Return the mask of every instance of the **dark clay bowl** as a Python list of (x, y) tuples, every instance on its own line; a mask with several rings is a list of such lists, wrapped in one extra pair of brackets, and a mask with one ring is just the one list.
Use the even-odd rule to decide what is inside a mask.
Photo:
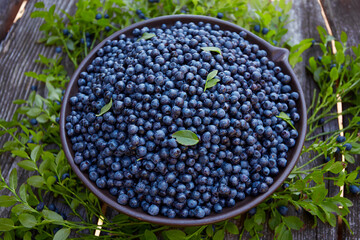
[[(299, 83), (287, 59), (289, 54), (288, 50), (281, 48), (275, 47), (262, 39), (242, 28), (234, 24), (225, 21), (210, 17), (191, 15), (175, 15), (173, 16), (165, 16), (147, 20), (134, 24), (115, 33), (97, 45), (81, 63), (69, 82), (64, 98), (61, 110), (60, 123), (60, 133), (64, 151), (69, 162), (73, 170), (82, 181), (99, 199), (120, 212), (141, 220), (163, 225), (184, 226), (190, 226), (210, 224), (231, 218), (246, 212), (260, 203), (268, 197), (280, 186), (290, 173), (295, 165), (300, 154), (304, 141), (306, 130), (306, 109), (303, 92)], [(140, 208), (136, 209), (118, 204), (115, 197), (110, 194), (107, 190), (101, 190), (88, 178), (88, 174), (81, 172), (73, 159), (74, 153), (72, 149), (71, 142), (65, 131), (65, 118), (71, 111), (71, 107), (69, 102), (69, 98), (78, 92), (77, 80), (80, 73), (86, 70), (86, 68), (96, 56), (96, 52), (105, 45), (106, 40), (110, 40), (117, 39), (119, 35), (124, 34), (128, 36), (132, 36), (132, 31), (136, 28), (149, 27), (159, 27), (164, 23), (168, 25), (173, 25), (177, 21), (182, 21), (183, 23), (194, 22), (201, 22), (219, 25), (222, 30), (226, 30), (238, 32), (243, 31), (248, 32), (247, 39), (250, 43), (258, 44), (260, 48), (267, 51), (269, 59), (275, 62), (275, 64), (281, 67), (284, 73), (290, 75), (292, 79), (291, 85), (292, 89), (298, 92), (300, 97), (297, 103), (297, 108), (301, 117), (300, 121), (294, 124), (299, 133), (295, 146), (291, 148), (288, 154), (288, 162), (286, 168), (281, 170), (278, 176), (274, 177), (274, 182), (266, 193), (254, 197), (248, 196), (242, 201), (238, 202), (234, 207), (228, 208), (224, 208), (221, 213), (212, 213), (202, 219), (188, 218), (169, 218), (162, 216), (152, 216), (146, 213)]]

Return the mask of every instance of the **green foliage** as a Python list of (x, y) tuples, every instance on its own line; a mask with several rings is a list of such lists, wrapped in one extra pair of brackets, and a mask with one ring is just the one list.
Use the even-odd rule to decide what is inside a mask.
[(172, 137), (175, 138), (178, 143), (185, 146), (189, 146), (196, 145), (199, 141), (199, 139), (197, 135), (193, 132), (189, 130), (180, 130), (172, 134)]
[[(292, 231), (303, 229), (305, 224), (296, 216), (281, 216), (277, 209), (280, 205), (287, 205), (291, 208), (306, 211), (314, 217), (314, 227), (319, 220), (335, 227), (337, 215), (349, 226), (345, 217), (352, 205), (351, 201), (339, 195), (329, 195), (325, 182), (337, 186), (359, 184), (357, 177), (359, 167), (354, 171), (348, 171), (348, 166), (354, 163), (353, 155), (360, 153), (359, 136), (358, 138), (360, 105), (359, 83), (360, 61), (360, 45), (350, 48), (346, 46), (347, 37), (345, 33), (341, 33), (341, 41), (334, 42), (338, 53), (334, 54), (330, 52), (330, 42), (333, 38), (329, 36), (323, 28), (319, 27), (321, 42), (315, 45), (324, 51), (321, 61), (310, 57), (308, 69), (312, 74), (319, 88), (308, 111), (308, 133), (306, 137), (307, 143), (302, 152), (311, 159), (301, 166), (296, 166), (286, 182), (290, 184), (289, 188), (277, 190), (266, 203), (258, 205), (255, 215), (243, 214), (243, 225), (240, 229), (230, 220), (211, 225), (176, 229), (165, 226), (159, 226), (133, 219), (120, 213), (111, 219), (104, 217), (103, 233), (99, 238), (92, 235), (97, 228), (96, 221), (101, 215), (101, 203), (80, 181), (73, 173), (61, 148), (58, 119), (63, 91), (69, 78), (62, 64), (62, 58), (50, 59), (40, 55), (38, 62), (45, 65), (46, 69), (41, 73), (29, 72), (25, 75), (36, 79), (45, 85), (47, 95), (43, 96), (33, 91), (27, 100), (20, 99), (13, 102), (19, 106), (11, 121), (0, 120), (0, 135), (10, 135), (12, 139), (2, 146), (0, 153), (9, 152), (18, 159), (18, 166), (34, 174), (24, 183), (18, 183), (18, 174), (16, 169), (12, 170), (7, 182), (0, 173), (0, 187), (10, 193), (0, 197), (0, 206), (11, 208), (11, 215), (7, 218), (0, 218), (0, 234), (5, 239), (66, 239), (74, 236), (78, 239), (103, 239), (118, 238), (155, 240), (160, 236), (165, 239), (223, 239), (226, 233), (239, 235), (240, 240), (248, 233), (254, 239), (260, 239), (266, 223), (274, 233), (274, 237), (281, 239), (292, 239)], [(123, 0), (108, 0), (103, 3), (98, 0), (78, 0), (76, 12), (72, 15), (64, 12), (65, 18), (55, 12), (56, 5), (44, 10), (44, 3), (38, 2), (34, 5), (40, 9), (32, 13), (32, 17), (38, 17), (44, 20), (40, 29), (45, 35), (39, 42), (49, 45), (61, 46), (76, 69), (79, 63), (97, 43), (117, 30), (141, 20), (135, 13), (138, 8), (149, 17), (184, 13), (214, 16), (219, 12), (224, 13), (224, 18), (252, 31), (255, 24), (270, 30), (266, 33), (255, 33), (275, 45), (287, 47), (290, 51), (289, 60), (292, 66), (302, 61), (301, 54), (312, 45), (312, 39), (306, 39), (292, 47), (284, 37), (287, 31), (286, 24), (290, 21), (288, 13), (292, 3), (284, 0), (273, 1), (261, 0), (179, 0), (164, 0), (157, 4), (142, 0), (132, 2)], [(351, 106), (343, 112), (348, 116), (349, 123), (344, 128), (347, 143), (351, 143), (353, 147), (351, 151), (345, 151), (345, 147), (334, 140), (340, 131), (318, 133), (321, 126), (318, 121), (325, 117), (327, 123), (336, 119), (338, 115), (332, 112), (340, 98)], [(57, 198), (70, 209), (71, 220), (64, 220), (61, 215), (46, 208), (40, 212), (35, 207), (48, 195)], [(337, 148), (345, 155), (346, 164), (338, 160)], [(109, 18), (94, 19), (98, 12), (108, 14)], [(104, 114), (112, 105), (111, 100), (99, 113)], [(30, 124), (30, 118), (36, 118), (38, 124), (34, 126)], [(63, 173), (71, 173), (69, 178), (61, 179)], [(323, 157), (330, 157), (328, 164), (321, 161)], [(85, 216), (78, 213), (80, 209), (86, 212)], [(207, 82), (216, 79), (214, 73)], [(185, 140), (197, 141), (190, 137)], [(105, 31), (105, 27), (110, 27), (110, 31)], [(70, 33), (64, 35), (64, 29)], [(143, 36), (145, 40), (152, 36)], [(351, 49), (354, 56), (348, 54)], [(87, 38), (90, 43), (87, 47)], [(60, 230), (54, 233), (55, 228)]]
[(215, 78), (218, 72), (218, 70), (215, 70), (213, 71), (208, 74), (204, 88), (204, 93), (206, 90), (206, 89), (210, 88), (216, 85), (220, 80), (220, 79)]
[(99, 114), (96, 115), (97, 117), (102, 115), (109, 111), (111, 108), (113, 103), (112, 98), (111, 98), (109, 102), (110, 103), (105, 104), (101, 109)]

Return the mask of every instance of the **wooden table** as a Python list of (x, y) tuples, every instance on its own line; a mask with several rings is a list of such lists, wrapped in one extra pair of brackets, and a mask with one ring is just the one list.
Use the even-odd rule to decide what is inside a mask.
[[(9, 120), (16, 109), (16, 105), (11, 104), (13, 100), (20, 98), (27, 98), (30, 92), (30, 86), (36, 84), (34, 79), (25, 77), (24, 73), (28, 71), (41, 72), (42, 66), (34, 62), (40, 54), (50, 57), (55, 57), (55, 49), (51, 47), (46, 47), (42, 44), (35, 44), (41, 35), (38, 29), (42, 22), (38, 19), (31, 19), (30, 15), (34, 9), (35, 0), (29, 1), (26, 6), (25, 13), (21, 19), (11, 26), (9, 33), (7, 30), (21, 4), (22, 0), (0, 0), (0, 73), (0, 118)], [(335, 37), (340, 38), (341, 31), (345, 31), (349, 37), (349, 45), (360, 43), (360, 0), (321, 0), (321, 6), (317, 0), (295, 0), (291, 11), (293, 22), (289, 24), (289, 34), (295, 43), (305, 38), (314, 38), (319, 41), (316, 26), (320, 25), (325, 27), (325, 22), (321, 13), (321, 8), (323, 8)], [(348, 195), (354, 204), (347, 218), (354, 232), (354, 236), (344, 227), (339, 229), (320, 222), (316, 228), (312, 228), (313, 223), (312, 216), (305, 214), (298, 215), (293, 209), (291, 214), (297, 215), (306, 223), (303, 230), (293, 232), (294, 239), (317, 239), (321, 240), (340, 239), (360, 239), (359, 217), (360, 209), (360, 201), (355, 195)], [(320, 49), (312, 50), (305, 53), (304, 62), (297, 65), (295, 70), (305, 94), (307, 106), (309, 105), (313, 95), (313, 91), (316, 86), (312, 79), (305, 71), (305, 64), (310, 56), (315, 56), (320, 53)], [(46, 7), (56, 4), (58, 9), (63, 9), (67, 12), (73, 12), (76, 0), (44, 0)], [(11, 169), (17, 166), (17, 159), (11, 159), (10, 155), (4, 153), (1, 157), (1, 169), (4, 177), (7, 178)], [(9, 209), (0, 208), (0, 217), (9, 217)], [(336, 121), (324, 127), (325, 131), (338, 128)], [(264, 239), (273, 239), (273, 232), (266, 228)], [(340, 191), (337, 187), (329, 186), (329, 194), (333, 195)], [(29, 176), (25, 174), (19, 174), (20, 178), (19, 182), (25, 182)], [(0, 145), (4, 144), (9, 138), (3, 137), (0, 141)], [(299, 161), (301, 165), (308, 160), (303, 156)], [(232, 235), (227, 235), (226, 239), (238, 239)], [(48, 199), (48, 202), (57, 201), (56, 199)], [(45, 87), (39, 85), (40, 92)], [(356, 165), (350, 167), (355, 169)]]

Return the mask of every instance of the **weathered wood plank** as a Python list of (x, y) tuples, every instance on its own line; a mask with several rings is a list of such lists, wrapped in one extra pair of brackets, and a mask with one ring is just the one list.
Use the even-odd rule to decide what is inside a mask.
[[(360, 20), (360, 15), (357, 13), (360, 8), (360, 2), (356, 0), (345, 0), (347, 1), (339, 0), (321, 0), (331, 28), (334, 35), (339, 40), (342, 31), (346, 32), (348, 36), (348, 46), (354, 46), (360, 44), (360, 38), (359, 34), (360, 30), (360, 26), (357, 24)], [(360, 211), (360, 200), (357, 196), (345, 191), (345, 196), (353, 202), (354, 206), (350, 208), (350, 212), (347, 218), (352, 230), (354, 233), (352, 236), (345, 225), (344, 225), (342, 229), (342, 239), (348, 239), (346, 240), (355, 239), (359, 239), (360, 234), (359, 223), (359, 219), (358, 215)], [(355, 170), (359, 165), (360, 160), (360, 156), (356, 156), (355, 163), (348, 166), (348, 170)], [(346, 118), (344, 124), (347, 124)], [(346, 108), (346, 104), (344, 107)]]
[(4, 39), (11, 26), (13, 25), (13, 21), (15, 18), (21, 5), (24, 0), (0, 0), (0, 41)]

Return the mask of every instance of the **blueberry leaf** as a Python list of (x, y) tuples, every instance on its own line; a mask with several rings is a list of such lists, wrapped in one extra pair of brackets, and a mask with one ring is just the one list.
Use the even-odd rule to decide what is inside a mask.
[(211, 79), (215, 78), (216, 74), (217, 76), (218, 70), (213, 70), (213, 71), (209, 73), (207, 77), (207, 81), (211, 80)]
[(0, 207), (9, 207), (13, 205), (18, 202), (16, 198), (13, 196), (2, 195), (1, 197), (0, 195)]
[(299, 230), (301, 229), (304, 224), (302, 220), (299, 218), (295, 216), (285, 216), (287, 217), (283, 217), (283, 220), (286, 225), (287, 226), (292, 229)]
[(178, 143), (182, 145), (189, 146), (196, 145), (199, 141), (199, 139), (197, 135), (193, 132), (189, 130), (181, 130), (179, 131), (178, 131), (173, 134), (172, 135), (173, 139), (174, 137)]
[(147, 229), (146, 228), (144, 235), (146, 240), (157, 240), (157, 238), (155, 234), (151, 231), (150, 231)]
[(144, 32), (145, 33), (141, 36), (143, 37), (141, 37), (136, 41), (140, 41), (142, 39), (147, 40), (152, 38), (156, 36), (154, 33), (150, 33)]
[(220, 80), (216, 78), (213, 78), (213, 79), (206, 81), (204, 89), (204, 93), (206, 90), (206, 89), (210, 88), (216, 85)]
[(221, 50), (219, 48), (215, 47), (201, 47), (201, 48), (203, 51), (214, 52), (221, 54), (222, 54)]
[(165, 232), (165, 233), (169, 240), (180, 240), (185, 239), (186, 235), (183, 231), (179, 230), (169, 230)]
[(0, 231), (9, 231), (13, 229), (14, 229), (14, 224), (13, 220), (6, 218), (0, 218)]
[(99, 114), (95, 115), (98, 117), (102, 115), (110, 110), (112, 106), (112, 99), (110, 99), (110, 102), (103, 107), (102, 108)]
[(280, 113), (277, 117), (283, 120), (289, 124), (293, 129), (296, 129), (291, 122), (291, 118), (285, 113), (284, 112), (280, 112)]
[(215, 71), (210, 72), (207, 77), (204, 89), (204, 93), (206, 90), (206, 89), (210, 88), (216, 85), (220, 80), (215, 78), (218, 72), (218, 70), (213, 70)]
[(61, 229), (55, 234), (53, 239), (56, 240), (66, 240), (70, 234), (70, 231), (72, 231), (68, 228), (63, 228), (65, 229)]
[(33, 215), (27, 213), (23, 213), (19, 215), (19, 220), (22, 225), (27, 228), (32, 228), (37, 224), (37, 220), (36, 219)]

